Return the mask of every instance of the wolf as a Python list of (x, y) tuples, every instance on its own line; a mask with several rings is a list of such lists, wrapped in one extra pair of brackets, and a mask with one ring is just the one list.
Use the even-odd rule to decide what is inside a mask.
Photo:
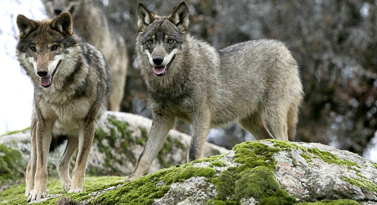
[[(138, 19), (137, 24), (139, 33), (136, 42), (136, 52), (142, 75), (146, 83), (149, 94), (149, 101), (153, 119), (150, 135), (143, 151), (139, 158), (135, 169), (128, 180), (147, 174), (150, 165), (166, 139), (168, 131), (174, 127), (176, 118), (192, 123), (192, 138), (187, 158), (190, 161), (200, 158), (203, 146), (210, 127), (224, 126), (230, 123), (237, 122), (257, 139), (272, 138), (283, 140), (294, 140), (296, 132), (296, 125), (298, 121), (298, 112), (303, 96), (303, 92), (297, 64), (293, 57), (283, 43), (275, 40), (255, 40), (236, 44), (218, 51), (205, 42), (196, 39), (188, 34), (189, 18), (189, 9), (184, 1), (168, 16), (159, 16), (151, 12), (140, 2), (137, 8)], [(266, 127), (266, 122), (268, 122), (272, 132)]]
[(44, 0), (47, 12), (51, 18), (65, 11), (70, 12), (75, 23), (75, 31), (83, 37), (86, 41), (99, 49), (105, 57), (109, 65), (112, 79), (112, 88), (107, 109), (114, 111), (120, 111), (126, 83), (127, 68), (129, 63), (129, 59), (126, 47), (126, 44), (123, 38), (116, 30), (107, 19), (104, 12), (101, 7), (91, 0)]
[[(85, 42), (73, 32), (73, 27), (72, 17), (67, 11), (53, 19), (40, 21), (31, 20), (21, 14), (17, 16), (17, 24), (19, 31), (19, 41), (17, 47), (17, 58), (34, 85), (34, 103), (31, 127), (31, 154), (26, 173), (26, 187), (25, 194), (30, 202), (46, 197), (47, 169), (47, 156), (51, 143), (63, 136), (67, 137), (67, 145), (58, 166), (58, 172), (64, 189), (70, 193), (82, 192), (86, 165), (94, 136), (96, 123), (102, 112), (106, 110), (107, 100), (109, 96), (111, 79), (106, 61), (101, 53), (93, 46)], [(78, 147), (78, 153), (71, 181), (69, 170), (69, 162)]]

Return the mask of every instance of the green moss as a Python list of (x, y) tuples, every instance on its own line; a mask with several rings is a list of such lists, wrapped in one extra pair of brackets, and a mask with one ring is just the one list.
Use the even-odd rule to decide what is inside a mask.
[(373, 166), (377, 169), (377, 163), (371, 162)]
[[(0, 204), (27, 204), (26, 197), (24, 194), (25, 190), (25, 183), (14, 185), (0, 193)], [(118, 181), (122, 181), (126, 178), (122, 177), (85, 177), (84, 190), (86, 194), (90, 193), (96, 190), (100, 190), (120, 183)], [(56, 178), (49, 178), (47, 186), (48, 194), (52, 195), (65, 194), (61, 197), (47, 200), (46, 202), (36, 204), (55, 204), (63, 198), (67, 198), (71, 199), (71, 197), (76, 197), (82, 194), (67, 194), (62, 188), (60, 180)]]
[(1, 135), (0, 136), (0, 137), (4, 136), (8, 136), (13, 134), (22, 133), (27, 131), (30, 130), (30, 127), (27, 127), (27, 128), (20, 130), (13, 131), (7, 132)]
[(341, 159), (337, 156), (329, 152), (325, 151), (320, 151), (319, 149), (315, 148), (312, 148), (308, 149), (309, 152), (317, 156), (323, 160), (324, 161), (331, 164), (336, 164), (342, 166), (348, 166), (348, 168), (357, 171), (355, 172), (359, 172), (359, 170), (361, 167), (357, 164), (348, 160), (345, 160)]
[(213, 179), (213, 184), (214, 182), (218, 194), (216, 198), (217, 201), (222, 201), (227, 204), (239, 204), (240, 199), (252, 197), (260, 201), (260, 204), (292, 204), (295, 202), (295, 198), (290, 196), (286, 191), (282, 189), (274, 177), (275, 161), (273, 157), (274, 153), (279, 151), (279, 149), (270, 149), (268, 145), (256, 142), (245, 142), (234, 147), (235, 154), (234, 158), (236, 162), (242, 164), (238, 167), (232, 167), (227, 170), (222, 172), (219, 177)]
[(211, 153), (212, 151), (212, 155), (219, 155), (222, 153), (220, 151), (216, 149), (212, 149)]
[(210, 167), (224, 167), (225, 165), (225, 163), (221, 161), (213, 161), (212, 163), (211, 161)]
[(301, 149), (304, 152), (306, 152), (306, 147), (302, 146), (286, 141), (271, 139), (267, 140), (264, 141), (269, 141), (274, 143), (273, 146), (275, 147), (279, 147), (281, 150), (286, 151), (290, 151), (294, 149), (295, 150)]
[(301, 153), (301, 156), (305, 159), (307, 163), (310, 163), (312, 161), (311, 157), (307, 154), (305, 153)]
[(22, 154), (17, 150), (12, 149), (7, 147), (4, 145), (0, 144), (0, 186), (2, 186), (13, 183), (23, 178), (25, 169), (22, 162)]
[[(173, 167), (166, 169), (161, 170), (157, 172), (135, 180), (126, 184), (118, 189), (109, 191), (98, 196), (92, 203), (95, 204), (109, 204), (116, 203), (120, 204), (124, 203), (129, 204), (150, 204), (157, 198), (161, 198), (165, 193), (169, 191), (170, 187), (168, 185), (174, 182), (183, 181), (189, 178), (198, 176), (211, 177), (215, 174), (215, 170), (211, 168), (206, 168), (192, 167), (192, 163), (187, 164), (179, 167)], [(162, 183), (162, 185), (158, 186), (156, 185)]]
[(361, 188), (366, 189), (373, 192), (377, 192), (377, 184), (373, 183), (372, 182), (360, 179), (354, 179), (343, 176), (341, 178), (342, 180), (347, 182), (353, 185), (357, 186)]
[(338, 200), (324, 200), (317, 202), (311, 202), (297, 203), (294, 205), (359, 205), (359, 203), (358, 202), (354, 200), (344, 199), (340, 199)]

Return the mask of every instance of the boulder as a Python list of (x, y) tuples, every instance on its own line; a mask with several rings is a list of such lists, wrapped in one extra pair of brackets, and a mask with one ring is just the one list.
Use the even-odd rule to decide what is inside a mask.
[[(264, 141), (245, 142), (235, 146), (233, 150), (225, 154), (203, 158), (186, 164), (172, 166), (147, 175), (130, 182), (124, 183), (124, 177), (100, 177), (88, 178), (85, 183), (84, 192), (77, 194), (67, 194), (56, 188), (58, 182), (50, 184), (49, 189), (53, 196), (43, 202), (50, 204), (177, 204), (267, 204), (343, 204), (347, 205), (358, 204), (370, 205), (377, 204), (377, 164), (367, 160), (355, 154), (330, 147), (322, 144), (289, 142), (274, 140), (262, 140)], [(25, 185), (22, 184), (15, 188), (12, 187), (0, 193), (0, 198), (4, 198), (3, 202), (10, 204), (25, 203), (25, 197), (17, 195), (19, 188)]]

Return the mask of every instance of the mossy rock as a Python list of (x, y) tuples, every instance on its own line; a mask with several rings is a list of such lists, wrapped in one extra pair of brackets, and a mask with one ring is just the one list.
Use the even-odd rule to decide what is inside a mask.
[[(41, 203), (48, 204), (64, 203), (77, 204), (174, 204), (180, 203), (187, 204), (246, 204), (251, 203), (270, 204), (355, 204), (372, 202), (377, 200), (377, 169), (373, 163), (359, 156), (346, 151), (342, 151), (328, 146), (312, 143), (295, 143), (276, 140), (265, 140), (253, 142), (245, 142), (238, 145), (230, 152), (226, 154), (203, 158), (186, 164), (173, 166), (163, 169), (130, 182), (124, 183), (124, 178), (115, 177), (107, 183), (101, 181), (107, 177), (88, 177), (85, 183), (85, 189), (83, 193), (75, 194), (65, 194), (60, 187), (60, 183), (53, 179), (49, 179), (49, 193), (54, 195), (61, 194), (55, 198), (49, 199)], [(23, 195), (23, 184), (12, 187), (0, 193), (0, 199), (6, 204), (22, 204), (26, 201)]]

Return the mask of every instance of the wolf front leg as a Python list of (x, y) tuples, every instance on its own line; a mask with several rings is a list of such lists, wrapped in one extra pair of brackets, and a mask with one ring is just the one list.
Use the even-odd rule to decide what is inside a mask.
[(131, 181), (136, 178), (144, 175), (148, 173), (149, 168), (152, 162), (162, 147), (167, 137), (168, 131), (174, 127), (175, 117), (169, 116), (154, 115), (154, 117), (149, 137), (147, 141), (146, 145), (139, 158), (134, 171), (126, 181)]
[(36, 154), (37, 150), (36, 143), (36, 136), (37, 120), (35, 114), (36, 113), (33, 113), (31, 127), (31, 151), (30, 160), (28, 164), (25, 177), (26, 187), (25, 192), (25, 196), (28, 197), (31, 191), (34, 187), (34, 180), (36, 169), (36, 165), (37, 159)]
[(93, 120), (93, 121), (82, 123), (83, 124), (80, 128), (79, 139), (79, 149), (75, 165), (73, 172), (73, 178), (71, 186), (68, 192), (69, 193), (78, 193), (83, 191), (83, 186), (85, 175), (85, 171), (87, 162), (92, 144), (95, 132), (96, 121)]
[(209, 107), (206, 105), (201, 105), (195, 112), (193, 118), (193, 135), (191, 140), (190, 149), (188, 153), (187, 160), (189, 162), (200, 158), (202, 153), (203, 146), (206, 140), (207, 135), (210, 127), (211, 119), (211, 113)]
[(36, 157), (37, 159), (35, 176), (33, 189), (30, 192), (27, 200), (28, 202), (41, 199), (46, 197), (47, 193), (46, 194), (47, 188), (47, 157), (51, 143), (52, 137), (52, 132), (54, 121), (50, 120), (44, 120), (41, 116), (38, 120), (36, 130)]

